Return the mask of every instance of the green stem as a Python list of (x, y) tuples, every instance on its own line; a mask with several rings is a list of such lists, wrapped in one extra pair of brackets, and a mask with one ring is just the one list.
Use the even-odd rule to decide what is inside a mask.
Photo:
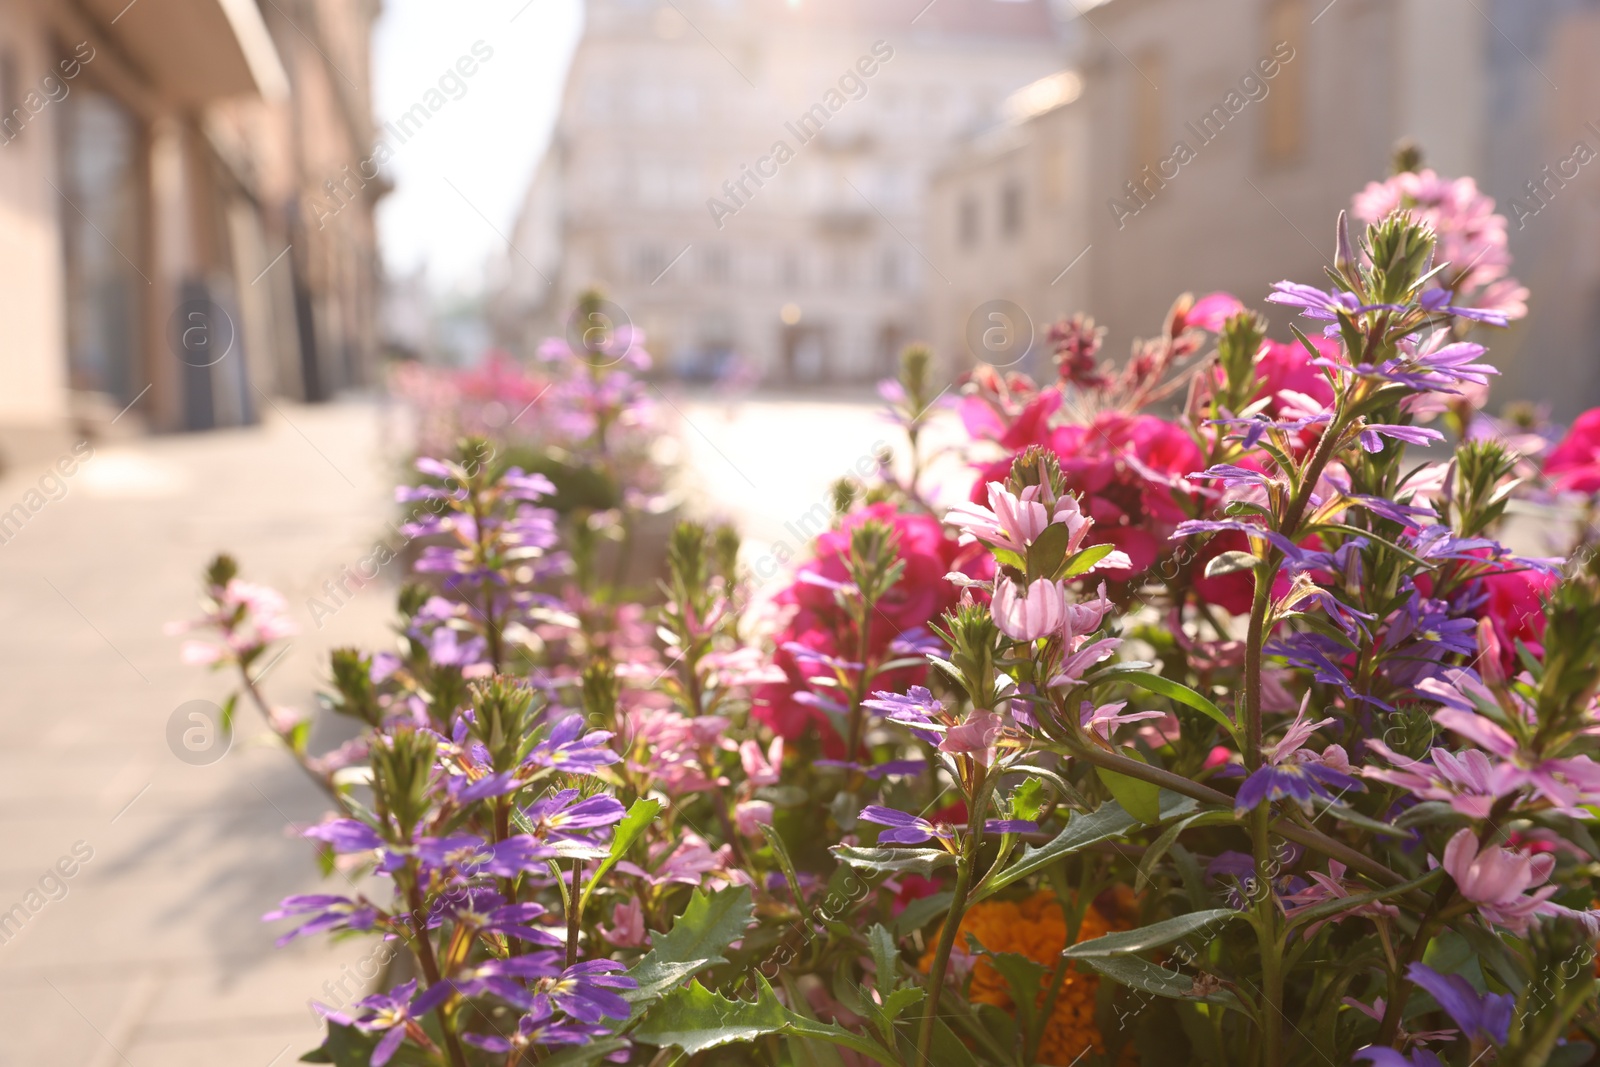
[(930, 1052), (935, 1023), (949, 960), (964, 913), (982, 831), (981, 815), (977, 821), (972, 821), (958, 859), (957, 874), (950, 909), (945, 919), (930, 970), (926, 1012), (922, 1020), (918, 1042), (919, 1063), (931, 1063)]
[[(419, 963), (430, 988), (441, 981), (442, 977), (424, 921), (420, 922), (415, 941)], [(445, 1007), (441, 1006), (437, 1015), (442, 1036), (453, 1067), (468, 1067), (464, 1052), (455, 1033), (453, 1021)], [(408, 900), (412, 908), (412, 914), (426, 918), (427, 914), (421, 892), (413, 873), (408, 880)]]

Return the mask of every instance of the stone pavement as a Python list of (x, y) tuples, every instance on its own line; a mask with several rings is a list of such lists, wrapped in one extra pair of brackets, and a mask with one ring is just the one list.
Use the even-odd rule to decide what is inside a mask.
[[(218, 762), (194, 767), (176, 758), (166, 741), (169, 718), (187, 700), (219, 700), (229, 687), (222, 678), (177, 662), (179, 640), (161, 633), (165, 621), (192, 616), (200, 568), (219, 549), (235, 553), (247, 576), (283, 591), (302, 630), (264, 684), (274, 702), (308, 709), (329, 649), (350, 643), (370, 647), (387, 638), (395, 576), (369, 587), (317, 628), (306, 601), (341, 570), (369, 553), (389, 516), (404, 422), (375, 403), (282, 408), (262, 428), (102, 444), (0, 550), (0, 678), (0, 919), (0, 1067), (284, 1067), (321, 1040), (308, 998), (333, 1002), (363, 994), (373, 942), (310, 938), (276, 950), (271, 942), (287, 926), (258, 920), (286, 894), (347, 889), (319, 876), (311, 849), (289, 827), (318, 820), (327, 806), (286, 757), (261, 740), (264, 728), (254, 709), (242, 708), (231, 751)], [(692, 511), (731, 518), (745, 531), (751, 560), (798, 553), (817, 527), (831, 482), (871, 457), (876, 441), (901, 442), (868, 392), (824, 399), (758, 393), (735, 401), (669, 390), (682, 464), (680, 483)], [(42, 465), (9, 471), (0, 482), (0, 514), (27, 497), (47, 473)], [(320, 721), (313, 748), (330, 747), (340, 724)], [(947, 442), (958, 435), (945, 414), (930, 436)]]
[[(392, 605), (392, 587), (368, 587), (317, 630), (304, 605), (314, 589), (371, 550), (392, 501), (395, 421), (374, 403), (270, 411), (264, 428), (102, 444), (8, 542), (0, 545), (0, 598), (6, 627), (0, 649), (0, 961), (0, 1064), (4, 1067), (264, 1067), (291, 1063), (320, 1040), (307, 998), (331, 999), (323, 983), (345, 981), (372, 945), (309, 939), (275, 950), (283, 924), (264, 925), (258, 918), (288, 892), (328, 891), (306, 843), (290, 836), (288, 823), (319, 819), (326, 804), (284, 755), (259, 742), (264, 728), (254, 710), (241, 711), (231, 752), (210, 766), (187, 766), (166, 745), (167, 721), (179, 704), (227, 692), (221, 677), (177, 663), (178, 639), (162, 634), (163, 622), (193, 615), (199, 568), (218, 549), (236, 553), (248, 575), (285, 592), (302, 630), (264, 685), (278, 703), (306, 707), (330, 647), (381, 640)], [(0, 513), (28, 499), (46, 468), (10, 470), (0, 482)]]

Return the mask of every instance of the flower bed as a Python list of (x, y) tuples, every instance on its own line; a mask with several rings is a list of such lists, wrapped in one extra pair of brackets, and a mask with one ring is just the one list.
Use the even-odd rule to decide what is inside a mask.
[[(1493, 369), (1473, 335), (1522, 314), (1525, 294), (1507, 275), (1503, 223), (1471, 185), (1407, 173), (1361, 194), (1359, 244), (1341, 215), (1330, 290), (1284, 281), (1265, 300), (1297, 317), (1275, 340), (1262, 317), (1226, 293), (1178, 300), (1161, 332), (1119, 369), (1099, 359), (1099, 331), (1081, 316), (1051, 329), (1060, 378), (1044, 384), (979, 368), (958, 400), (977, 476), (969, 501), (941, 515), (928, 509), (916, 444), (933, 399), (926, 351), (912, 348), (887, 396), (909, 434), (912, 475), (839, 488), (837, 518), (768, 613), (750, 607), (734, 530), (680, 522), (669, 539), (659, 607), (622, 596), (592, 549), (592, 524), (562, 521), (548, 462), (606, 458), (605, 416), (557, 444), (532, 431), (517, 463), (484, 461), (512, 444), (505, 434), (420, 458), (406, 499), (420, 544), (394, 648), (333, 653), (328, 705), (363, 724), (359, 740), (331, 754), (307, 751), (307, 723), (273, 712), (250, 670), (285, 634), (280, 603), (221, 558), (207, 572), (202, 627), (221, 639), (188, 657), (238, 669), (242, 688), (337, 810), (306, 834), (342, 874), (330, 893), (291, 898), (268, 917), (294, 937), (328, 932), (386, 938), (413, 958), (415, 979), (350, 1005), (324, 1006), (329, 1035), (308, 1061), (355, 1064), (1009, 1064), (1585, 1064), (1595, 1050), (1595, 813), (1600, 802), (1600, 565), (1575, 531), (1561, 560), (1513, 552), (1497, 540), (1516, 501), (1583, 502), (1600, 487), (1594, 412), (1558, 445), (1480, 411)], [(586, 395), (628, 396), (632, 378), (584, 373)], [(619, 483), (659, 491), (659, 471), (636, 460)], [(1435, 263), (1436, 245), (1472, 264)]]

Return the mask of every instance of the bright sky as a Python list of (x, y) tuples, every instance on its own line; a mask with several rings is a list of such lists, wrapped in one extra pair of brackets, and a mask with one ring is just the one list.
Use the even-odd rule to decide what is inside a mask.
[(465, 56), (492, 48), (492, 54), (461, 87), (446, 83), (445, 103), (417, 133), (398, 146), (388, 166), (397, 188), (379, 205), (378, 222), (386, 266), (394, 274), (408, 273), (426, 261), (432, 289), (471, 293), (481, 289), (484, 262), (506, 250), (503, 235), (509, 236), (521, 199), (550, 134), (570, 55), (581, 28), (581, 0), (386, 0), (374, 39), (376, 110), (379, 122), (394, 121), (419, 101)]

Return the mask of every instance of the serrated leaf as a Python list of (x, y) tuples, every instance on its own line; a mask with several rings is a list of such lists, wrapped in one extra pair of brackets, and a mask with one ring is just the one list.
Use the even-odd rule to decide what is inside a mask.
[(942, 849), (896, 848), (867, 848), (839, 845), (830, 849), (841, 861), (857, 869), (883, 873), (911, 873), (928, 878), (940, 868), (955, 862), (955, 857)]
[(1024, 780), (1011, 794), (1009, 799), (1010, 809), (1010, 817), (1014, 819), (1035, 820), (1044, 807), (1046, 798), (1043, 782), (1039, 778), (1031, 777)]
[(695, 889), (684, 911), (666, 933), (653, 933), (652, 950), (627, 973), (639, 983), (639, 987), (622, 995), (635, 1004), (652, 1000), (704, 968), (725, 961), (722, 953), (731, 942), (743, 936), (753, 913), (751, 890), (746, 886), (733, 886), (708, 895), (703, 890)]
[(1244, 918), (1244, 913), (1231, 909), (1223, 908), (1190, 913), (1133, 930), (1115, 932), (1069, 946), (1061, 953), (1065, 958), (1088, 959), (1129, 955), (1160, 947), (1203, 930), (1219, 928), (1229, 922)]
[[(1027, 848), (1011, 866), (986, 883), (974, 898), (973, 903), (1085, 847), (1126, 833), (1140, 823), (1115, 801), (1109, 801), (1090, 814), (1072, 814), (1067, 824), (1055, 838), (1041, 846)], [(1196, 800), (1163, 790), (1159, 794), (1159, 816), (1164, 820), (1190, 814), (1197, 806)]]
[(1223, 990), (1197, 995), (1193, 994), (1193, 979), (1173, 972), (1137, 956), (1125, 957), (1087, 958), (1082, 961), (1085, 966), (1118, 983), (1133, 989), (1163, 997), (1217, 1005), (1243, 1012), (1244, 1008), (1233, 993)]
[(740, 1042), (748, 1042), (783, 1029), (789, 1021), (789, 1015), (764, 979), (758, 976), (759, 990), (755, 1001), (730, 1000), (706, 988), (696, 981), (674, 990), (659, 1003), (650, 1009), (631, 1036), (647, 1044), (678, 1047), (691, 1056), (708, 1049)]
[(1160, 821), (1160, 789), (1155, 784), (1118, 773), (1102, 767), (1096, 767), (1097, 775), (1123, 809), (1143, 824), (1152, 825)]

